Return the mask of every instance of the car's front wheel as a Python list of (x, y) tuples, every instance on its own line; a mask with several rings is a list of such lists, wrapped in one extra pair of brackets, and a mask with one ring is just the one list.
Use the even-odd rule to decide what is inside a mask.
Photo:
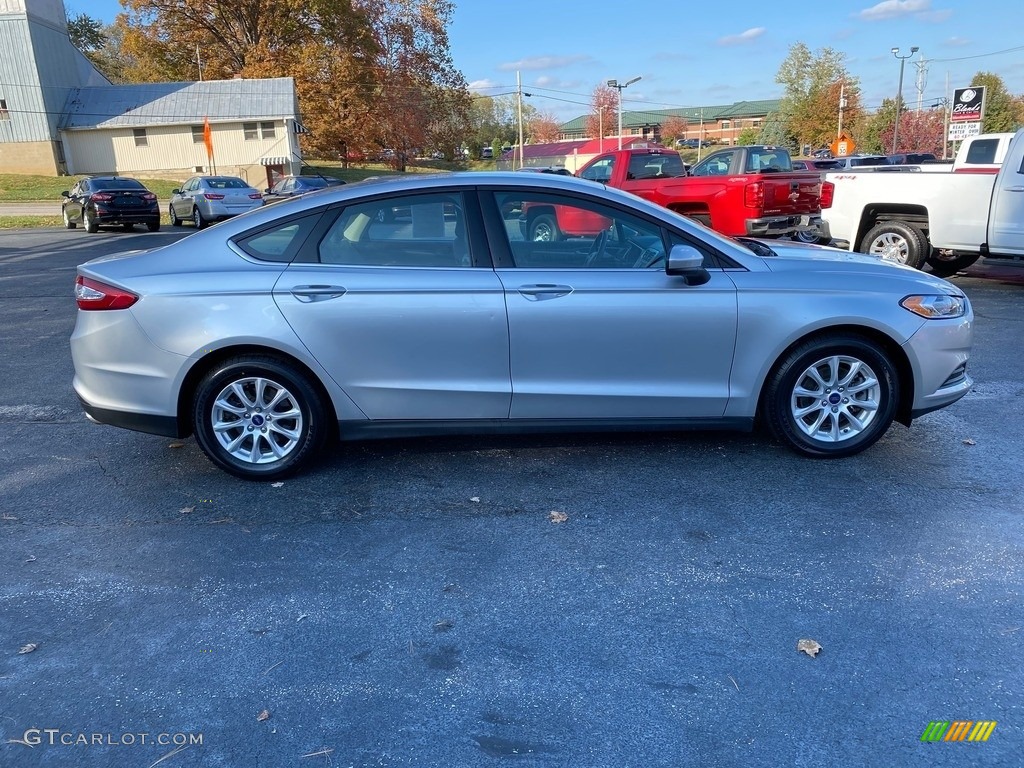
[(228, 472), (244, 479), (275, 479), (296, 471), (315, 454), (326, 438), (329, 428), (324, 403), (306, 374), (293, 365), (269, 356), (254, 356), (229, 359), (209, 372), (200, 382), (194, 399), (193, 424), (197, 442), (211, 461)]
[(65, 208), (62, 212), (63, 223), (65, 228), (70, 230), (77, 228), (77, 223), (71, 221)]
[(550, 214), (540, 214), (535, 217), (530, 225), (529, 239), (533, 241), (548, 242), (554, 242), (562, 239), (562, 234), (554, 216)]
[(178, 216), (175, 211), (173, 205), (169, 205), (169, 220), (172, 226), (178, 227), (182, 225), (182, 221)]
[(807, 341), (793, 349), (778, 363), (767, 381), (763, 403), (767, 423), (775, 436), (797, 452), (811, 457), (842, 457), (860, 452), (874, 443), (888, 430), (894, 418), (899, 397), (899, 383), (895, 367), (884, 350), (874, 343), (858, 336), (836, 334)]

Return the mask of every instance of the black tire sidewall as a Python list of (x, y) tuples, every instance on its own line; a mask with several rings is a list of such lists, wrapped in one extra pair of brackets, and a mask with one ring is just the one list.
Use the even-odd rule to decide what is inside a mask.
[(905, 265), (918, 269), (922, 267), (928, 254), (927, 240), (919, 228), (901, 221), (885, 221), (877, 224), (866, 234), (862, 243), (861, 252), (868, 253), (872, 242), (881, 232), (889, 231), (903, 238), (907, 242), (908, 248), (907, 258)]
[(547, 224), (551, 235), (548, 242), (555, 242), (561, 239), (561, 235), (554, 214), (544, 213), (536, 216), (533, 220), (530, 227), (530, 241), (536, 241), (536, 229), (543, 223)]
[[(815, 457), (841, 457), (856, 454), (870, 447), (889, 429), (895, 416), (900, 394), (896, 369), (887, 356), (868, 340), (856, 337), (832, 337), (810, 341), (796, 348), (787, 355), (769, 378), (766, 399), (768, 423), (774, 435), (798, 453)], [(872, 423), (860, 435), (835, 444), (819, 443), (806, 436), (796, 424), (790, 409), (790, 398), (798, 378), (812, 363), (832, 355), (847, 355), (861, 360), (874, 371), (882, 388), (881, 405)]]
[[(306, 376), (290, 364), (273, 358), (246, 358), (226, 361), (209, 372), (197, 386), (191, 415), (194, 434), (201, 449), (214, 464), (237, 477), (252, 480), (271, 480), (291, 474), (299, 469), (321, 446), (327, 433), (326, 415), (321, 398)], [(303, 426), (298, 446), (284, 459), (270, 464), (257, 466), (240, 461), (226, 452), (213, 434), (211, 407), (214, 399), (231, 381), (261, 375), (285, 387), (295, 399), (303, 417)]]

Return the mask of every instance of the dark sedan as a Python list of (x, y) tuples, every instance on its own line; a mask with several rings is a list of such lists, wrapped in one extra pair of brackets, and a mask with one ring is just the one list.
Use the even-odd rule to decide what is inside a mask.
[(345, 184), (343, 180), (329, 177), (306, 175), (287, 176), (278, 181), (272, 188), (267, 188), (263, 196), (264, 202), (268, 204), (300, 195), (315, 190)]
[(63, 191), (62, 215), (65, 228), (74, 229), (81, 223), (89, 233), (96, 233), (101, 225), (120, 225), (129, 232), (136, 224), (144, 224), (151, 233), (160, 229), (160, 213), (157, 196), (137, 180), (113, 176), (105, 177), (96, 176), (82, 179), (69, 191)]

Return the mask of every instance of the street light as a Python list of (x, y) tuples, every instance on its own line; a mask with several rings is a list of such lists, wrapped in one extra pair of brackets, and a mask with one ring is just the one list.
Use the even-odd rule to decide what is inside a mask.
[(608, 87), (618, 89), (618, 149), (622, 150), (622, 90), (635, 83), (641, 80), (641, 75), (621, 84), (616, 79), (608, 80), (607, 83)]
[(901, 115), (902, 105), (902, 89), (904, 73), (905, 60), (912, 57), (919, 49), (916, 45), (910, 48), (910, 54), (903, 56), (899, 56), (900, 48), (894, 46), (891, 50), (894, 57), (900, 61), (899, 79), (896, 106), (896, 118), (894, 126), (894, 130), (892, 146), (892, 154), (896, 154), (897, 150), (898, 128)]

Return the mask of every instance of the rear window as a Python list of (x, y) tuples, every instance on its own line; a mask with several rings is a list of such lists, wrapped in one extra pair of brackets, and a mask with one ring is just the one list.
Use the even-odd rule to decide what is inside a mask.
[(793, 170), (789, 153), (784, 151), (765, 150), (748, 152), (745, 173), (770, 172), (789, 172)]
[(968, 150), (966, 159), (966, 163), (975, 164), (994, 164), (999, 139), (981, 139), (972, 142)]
[(881, 165), (888, 165), (888, 158), (884, 156), (875, 156), (877, 157), (872, 157), (850, 158), (850, 167)]
[(297, 184), (302, 187), (319, 189), (328, 186), (328, 182), (326, 179), (318, 178), (303, 178), (301, 179), (295, 179)]
[(249, 187), (246, 183), (240, 179), (236, 178), (211, 178), (207, 180), (207, 185), (213, 189), (243, 189)]
[(140, 190), (145, 189), (144, 185), (137, 181), (132, 179), (127, 179), (117, 178), (115, 179), (93, 179), (90, 183), (94, 189), (103, 190), (110, 190), (125, 189)]

